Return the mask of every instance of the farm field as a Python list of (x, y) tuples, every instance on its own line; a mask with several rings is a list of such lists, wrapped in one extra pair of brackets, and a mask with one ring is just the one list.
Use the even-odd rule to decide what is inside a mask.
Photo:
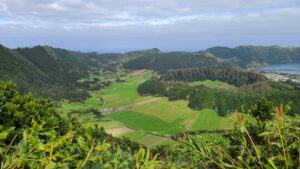
[(187, 105), (187, 101), (179, 100), (181, 101), (168, 101), (167, 98), (162, 98), (158, 100), (132, 109), (114, 113), (107, 115), (108, 118), (119, 122), (131, 128), (139, 129), (150, 132), (153, 132), (165, 135), (169, 135), (174, 134), (188, 130), (209, 130), (228, 129), (232, 128), (235, 121), (231, 116), (222, 117), (217, 114), (214, 110), (210, 109), (206, 109), (199, 111), (194, 110), (190, 109)]
[(147, 80), (151, 78), (152, 74), (153, 74), (152, 71), (144, 71), (140, 73), (132, 73), (128, 75), (124, 78), (125, 82), (114, 83), (107, 87), (101, 90), (99, 94), (101, 95), (104, 100), (104, 103), (103, 108), (115, 108), (127, 105), (133, 104), (139, 101), (147, 100), (153, 98), (152, 96), (141, 96), (138, 94), (137, 87), (142, 83)]
[(102, 127), (107, 130), (112, 129), (120, 128), (123, 126), (113, 121), (105, 120), (98, 120), (96, 121), (92, 121), (82, 122), (82, 125), (87, 128), (90, 127), (95, 127), (93, 126), (98, 125), (100, 127)]
[[(59, 110), (65, 113), (73, 111), (83, 111), (91, 109), (95, 109), (114, 108), (118, 107), (132, 104), (138, 101), (141, 101), (154, 98), (150, 96), (144, 97), (139, 95), (136, 89), (142, 83), (146, 80), (150, 79), (152, 75), (152, 71), (143, 71), (138, 74), (131, 73), (124, 77), (125, 82), (114, 82), (109, 86), (103, 89), (96, 91), (89, 91), (91, 97), (86, 100), (82, 103), (78, 102), (69, 102), (68, 100), (64, 100), (58, 104), (60, 104)], [(100, 75), (96, 76), (95, 74), (90, 74), (90, 79), (82, 79), (81, 82), (85, 80), (91, 80), (94, 78), (109, 80), (120, 78), (125, 72), (120, 71), (114, 74), (106, 73), (104, 77)], [(104, 103), (101, 102), (101, 96), (104, 100)]]
[(125, 137), (138, 142), (149, 147), (162, 144), (174, 144), (175, 142), (171, 140), (172, 139), (166, 137), (162, 137), (157, 135), (150, 134), (143, 131), (135, 131), (130, 133), (129, 133), (119, 136), (121, 137)]

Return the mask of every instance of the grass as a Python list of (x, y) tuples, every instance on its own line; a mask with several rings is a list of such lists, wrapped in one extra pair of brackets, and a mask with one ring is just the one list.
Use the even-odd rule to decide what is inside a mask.
[(228, 143), (228, 139), (225, 138), (221, 135), (223, 134), (217, 133), (208, 133), (210, 134), (206, 134), (196, 135), (194, 136), (196, 139), (197, 140), (200, 142), (206, 143), (217, 142)]
[(136, 141), (140, 143), (149, 147), (158, 145), (163, 144), (170, 144), (174, 143), (173, 141), (165, 137), (163, 137), (151, 134), (141, 131), (133, 131), (135, 132), (128, 133), (121, 136), (121, 137), (125, 137), (130, 139), (131, 140)]
[(196, 119), (192, 126), (192, 130), (215, 130), (220, 129), (220, 125), (222, 117), (219, 116), (214, 110), (210, 109), (204, 109), (197, 114)]
[(145, 74), (135, 76), (133, 75), (129, 75), (124, 78), (125, 82), (118, 83), (114, 83), (108, 87), (107, 86), (104, 90), (103, 88), (100, 93), (102, 97), (105, 101), (104, 104), (104, 108), (114, 108), (132, 104), (137, 103), (135, 102), (146, 100), (152, 98), (151, 96), (145, 97), (139, 95), (137, 89), (140, 84), (147, 80), (152, 76), (152, 72), (151, 71), (147, 71), (143, 73)]
[(187, 101), (179, 100), (181, 101), (168, 101), (166, 97), (152, 102), (132, 109), (110, 114), (106, 116), (113, 120), (120, 122), (129, 127), (135, 129), (142, 130), (150, 132), (155, 132), (166, 135), (174, 134), (188, 130), (215, 130), (227, 128), (232, 128), (234, 123), (233, 116), (229, 116), (223, 117), (219, 116), (214, 110), (210, 109), (206, 109), (199, 111), (194, 110), (190, 109), (187, 105)]
[[(153, 75), (152, 71), (145, 71), (143, 74), (135, 76), (133, 75), (128, 75), (123, 78), (126, 82), (117, 83), (113, 83), (113, 84), (101, 90), (97, 91), (89, 91), (91, 97), (86, 100), (82, 103), (78, 102), (70, 102), (66, 100), (60, 102), (61, 106), (59, 109), (65, 114), (74, 110), (79, 111), (84, 111), (90, 109), (100, 109), (101, 104), (100, 97), (102, 97), (105, 101), (103, 108), (113, 108), (133, 104), (139, 101), (147, 100), (152, 98), (151, 96), (145, 97), (139, 95), (137, 91), (137, 87), (142, 83), (147, 80)], [(121, 76), (123, 72), (120, 71), (114, 74), (106, 73), (103, 75), (97, 76), (94, 74), (90, 73), (88, 79), (82, 79), (82, 81), (86, 80), (90, 80), (96, 77), (100, 79), (112, 80), (113, 79)], [(103, 73), (101, 70), (99, 74)]]
[(84, 111), (90, 109), (99, 109), (99, 108), (102, 104), (102, 102), (100, 100), (100, 95), (96, 92), (91, 92), (91, 97), (84, 101), (83, 103), (79, 102), (70, 102), (67, 100), (63, 100), (65, 101), (60, 102), (61, 106), (59, 109), (61, 111), (65, 114), (72, 111)]
[(206, 86), (211, 88), (215, 88), (222, 89), (232, 90), (236, 88), (234, 85), (231, 85), (227, 83), (219, 81), (206, 80), (204, 81), (196, 81), (189, 83), (190, 85), (195, 86), (201, 85)]
[(119, 136), (121, 137), (125, 137), (135, 141), (136, 140), (137, 140), (145, 135), (146, 133), (142, 131), (135, 131), (130, 133), (129, 133)]
[(94, 127), (96, 124), (100, 127), (102, 127), (106, 130), (110, 129), (114, 129), (122, 127), (121, 125), (116, 122), (112, 121), (106, 121), (100, 120), (102, 121), (94, 121), (92, 122), (90, 121), (82, 123), (82, 126), (86, 128), (90, 127)]
[(158, 145), (166, 141), (167, 140), (169, 139), (167, 138), (166, 138), (150, 134), (148, 134), (138, 139), (137, 142), (141, 143), (142, 144), (147, 145), (149, 147), (153, 146)]
[(127, 110), (121, 112), (109, 114), (107, 117), (116, 121), (118, 121), (131, 128), (147, 131), (152, 132), (157, 132), (161, 134), (174, 134), (176, 133), (184, 130), (184, 127), (177, 124), (181, 122), (179, 120), (172, 123), (169, 123), (164, 121), (159, 118), (141, 113), (131, 110)]
[[(83, 102), (84, 103), (78, 102), (69, 102), (68, 100), (64, 100), (59, 104), (62, 105), (58, 108), (66, 115), (66, 113), (76, 110), (77, 111), (84, 111), (90, 109), (100, 109), (100, 108), (103, 104), (100, 100), (102, 93), (103, 95), (108, 88), (108, 91), (106, 92), (110, 92), (109, 89), (110, 88), (115, 85), (116, 86), (120, 86), (123, 84), (119, 83), (114, 83), (114, 85), (112, 85), (103, 90), (93, 91), (89, 91), (89, 94), (92, 96)], [(90, 81), (91, 81), (95, 78), (97, 78), (101, 81), (113, 81), (117, 78), (124, 76), (124, 74), (123, 70), (119, 70), (119, 71), (114, 73), (101, 70), (97, 71), (99, 72), (92, 73), (94, 72), (89, 72), (89, 76), (87, 78), (79, 80), (79, 82)], [(149, 71), (145, 73), (149, 76), (150, 79), (151, 73), (150, 71)], [(130, 80), (130, 76), (126, 76), (126, 78)], [(129, 90), (127, 87), (124, 91)], [(133, 95), (129, 95), (128, 98), (129, 98)], [(132, 91), (130, 92), (134, 91), (136, 90), (130, 90)], [(119, 92), (121, 91), (117, 91), (115, 92)], [(105, 97), (108, 95), (104, 95)], [(137, 76), (136, 79), (138, 79)], [(139, 84), (140, 83), (136, 84), (139, 85)], [(144, 77), (147, 78), (149, 77)]]

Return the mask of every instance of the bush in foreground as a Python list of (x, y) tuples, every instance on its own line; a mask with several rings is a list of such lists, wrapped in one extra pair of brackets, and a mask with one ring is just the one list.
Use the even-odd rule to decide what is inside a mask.
[(289, 106), (276, 108), (269, 102), (263, 99), (254, 104), (249, 112), (257, 117), (255, 122), (250, 122), (239, 113), (237, 113), (238, 122), (235, 129), (226, 134), (229, 143), (214, 141), (207, 143), (185, 134), (183, 137), (178, 139), (178, 144), (171, 146), (161, 146), (155, 148), (151, 151), (142, 146), (127, 139), (121, 139), (115, 138), (108, 134), (101, 128), (96, 127), (87, 129), (81, 128), (76, 119), (63, 119), (54, 108), (54, 104), (49, 100), (33, 98), (30, 94), (21, 96), (15, 89), (13, 84), (0, 82), (0, 168), (114, 168), (232, 168), (300, 168), (299, 151), (300, 153), (300, 121), (298, 117), (291, 118), (284, 115), (289, 110)]

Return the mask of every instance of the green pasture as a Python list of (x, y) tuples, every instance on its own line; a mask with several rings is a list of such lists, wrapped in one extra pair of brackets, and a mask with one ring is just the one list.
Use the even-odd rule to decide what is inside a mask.
[(97, 92), (90, 92), (91, 96), (91, 97), (84, 101), (83, 103), (79, 102), (70, 102), (67, 100), (65, 100), (61, 102), (60, 101), (61, 107), (58, 109), (65, 113), (73, 111), (84, 111), (90, 109), (99, 109), (102, 104), (101, 100), (100, 99), (100, 94)]
[(219, 81), (206, 80), (204, 81), (196, 81), (189, 83), (190, 85), (195, 86), (201, 85), (206, 86), (211, 88), (215, 88), (224, 89), (232, 90), (236, 88), (234, 85), (231, 85), (227, 83)]
[(153, 97), (149, 96), (147, 97), (141, 96), (139, 95), (137, 89), (140, 84), (149, 79), (150, 79), (153, 73), (151, 71), (147, 71), (143, 73), (145, 74), (139, 75), (130, 75), (130, 74), (123, 78), (126, 82), (114, 83), (110, 85), (111, 86), (105, 88), (100, 91), (100, 94), (104, 100), (104, 108), (114, 108), (123, 106), (133, 104), (140, 101), (147, 100)]
[(166, 135), (174, 134), (188, 130), (208, 130), (229, 129), (233, 127), (235, 120), (231, 115), (224, 117), (219, 116), (214, 110), (210, 109), (206, 109), (199, 111), (194, 110), (190, 109), (187, 105), (187, 101), (179, 100), (181, 101), (168, 101), (167, 98), (163, 98), (137, 107), (132, 109), (114, 113), (107, 115), (108, 118), (119, 122), (131, 128), (151, 132), (155, 132)]
[(102, 127), (106, 130), (119, 128), (123, 127), (121, 125), (114, 121), (98, 120), (96, 121), (92, 121), (82, 122), (81, 124), (82, 126), (87, 128), (90, 127), (95, 127), (93, 126), (98, 125), (98, 127)]
[(121, 137), (125, 137), (130, 139), (131, 140), (136, 141), (140, 143), (149, 147), (162, 144), (169, 144), (174, 143), (171, 139), (155, 135), (147, 133), (143, 131), (133, 131), (135, 132), (128, 133), (121, 136)]

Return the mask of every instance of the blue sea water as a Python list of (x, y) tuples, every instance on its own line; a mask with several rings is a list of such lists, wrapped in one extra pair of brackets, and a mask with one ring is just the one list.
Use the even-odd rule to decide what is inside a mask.
[(259, 68), (259, 71), (269, 72), (282, 73), (291, 74), (295, 74), (300, 75), (300, 63), (295, 63), (291, 64), (277, 64), (271, 65), (264, 67)]

